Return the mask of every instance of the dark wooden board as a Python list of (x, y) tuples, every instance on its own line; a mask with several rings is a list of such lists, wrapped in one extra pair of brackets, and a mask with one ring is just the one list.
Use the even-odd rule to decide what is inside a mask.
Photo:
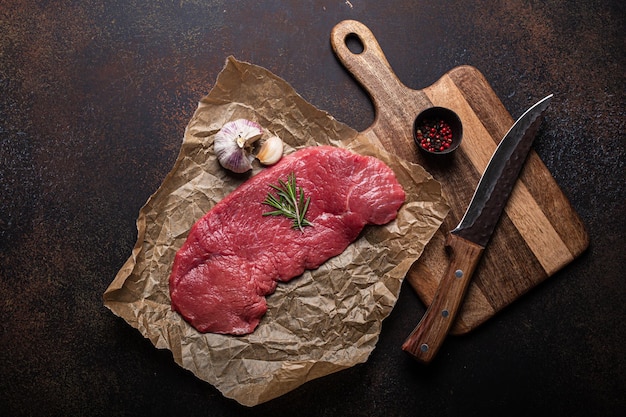
[[(451, 209), (444, 223), (407, 275), (407, 279), (426, 305), (430, 304), (448, 261), (444, 245), (445, 234), (458, 223), (469, 203), (480, 177), (497, 145), (514, 121), (481, 73), (473, 67), (463, 66), (452, 69), (432, 85), (421, 90), (410, 89), (397, 78), (370, 30), (360, 22), (348, 20), (337, 24), (331, 34), (331, 43), (338, 58), (368, 93), (374, 104), (376, 115), (372, 125), (360, 133), (370, 141), (408, 160), (422, 165), (440, 182)], [(535, 152), (531, 151), (498, 226), (475, 273), (464, 303), (451, 333), (461, 334), (470, 331), (572, 261), (587, 248), (589, 241), (584, 225), (548, 170)], [(463, 123), (463, 142), (452, 158), (441, 160), (426, 157), (418, 151), (412, 136), (413, 121), (419, 113), (432, 106), (446, 107), (456, 112)], [(345, 42), (351, 36), (356, 36), (364, 46), (361, 53), (352, 53)]]

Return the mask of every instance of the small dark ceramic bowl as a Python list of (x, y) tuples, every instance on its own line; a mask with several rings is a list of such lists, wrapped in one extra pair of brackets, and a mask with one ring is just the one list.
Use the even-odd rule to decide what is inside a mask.
[[(430, 155), (445, 155), (453, 152), (460, 146), (462, 139), (462, 124), (460, 119), (456, 113), (446, 108), (440, 107), (432, 107), (423, 111), (416, 117), (413, 127), (413, 137), (418, 148), (423, 152)], [(447, 144), (437, 142), (439, 146), (435, 149), (429, 149), (422, 145), (423, 136), (419, 136), (421, 131), (422, 135), (434, 125), (438, 134), (441, 127), (442, 120), (449, 128), (451, 135), (451, 141)], [(433, 137), (432, 141), (439, 141), (446, 142), (442, 139), (434, 139)], [(443, 150), (439, 149), (443, 146)]]

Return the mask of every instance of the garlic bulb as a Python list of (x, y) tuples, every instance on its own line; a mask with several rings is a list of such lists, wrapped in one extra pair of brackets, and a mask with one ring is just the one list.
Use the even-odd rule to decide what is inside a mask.
[(267, 165), (272, 165), (279, 161), (283, 154), (283, 141), (277, 136), (273, 136), (264, 141), (257, 155), (257, 157), (262, 164)]
[(244, 119), (238, 119), (224, 125), (216, 135), (214, 141), (214, 151), (220, 164), (225, 168), (237, 173), (242, 173), (252, 169), (251, 161), (255, 158), (249, 154), (250, 145), (261, 137), (263, 133), (262, 127), (258, 123)]

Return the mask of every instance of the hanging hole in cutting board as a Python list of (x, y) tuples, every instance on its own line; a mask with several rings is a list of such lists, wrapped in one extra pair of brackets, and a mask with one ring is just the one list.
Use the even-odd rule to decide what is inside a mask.
[(361, 39), (357, 34), (353, 33), (349, 33), (345, 38), (345, 42), (346, 46), (352, 53), (357, 55), (361, 54), (364, 50), (364, 45)]

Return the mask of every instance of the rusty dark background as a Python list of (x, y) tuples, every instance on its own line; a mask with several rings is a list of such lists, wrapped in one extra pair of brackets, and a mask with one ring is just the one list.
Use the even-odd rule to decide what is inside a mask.
[[(362, 0), (267, 1), (0, 0), (0, 416), (157, 416), (161, 415), (210, 416), (420, 416), (617, 416), (626, 415), (625, 247), (626, 7), (621, 0), (534, 1)], [(184, 129), (201, 97), (210, 90), (228, 55), (263, 66), (288, 81), (306, 100), (360, 131), (368, 127), (375, 118), (370, 100), (332, 54), (329, 37), (332, 26), (344, 19), (358, 19), (373, 31), (399, 79), (413, 89), (429, 86), (455, 65), (468, 64), (480, 69), (514, 118), (546, 93), (556, 94), (535, 148), (588, 227), (592, 245), (582, 256), (469, 335), (450, 338), (429, 367), (416, 365), (399, 348), (425, 309), (406, 282), (395, 310), (384, 324), (380, 342), (367, 363), (308, 383), (273, 401), (250, 409), (239, 405), (176, 365), (168, 351), (161, 351), (102, 306), (102, 294), (129, 255), (136, 238), (135, 222), (139, 209), (160, 184), (176, 159)]]

